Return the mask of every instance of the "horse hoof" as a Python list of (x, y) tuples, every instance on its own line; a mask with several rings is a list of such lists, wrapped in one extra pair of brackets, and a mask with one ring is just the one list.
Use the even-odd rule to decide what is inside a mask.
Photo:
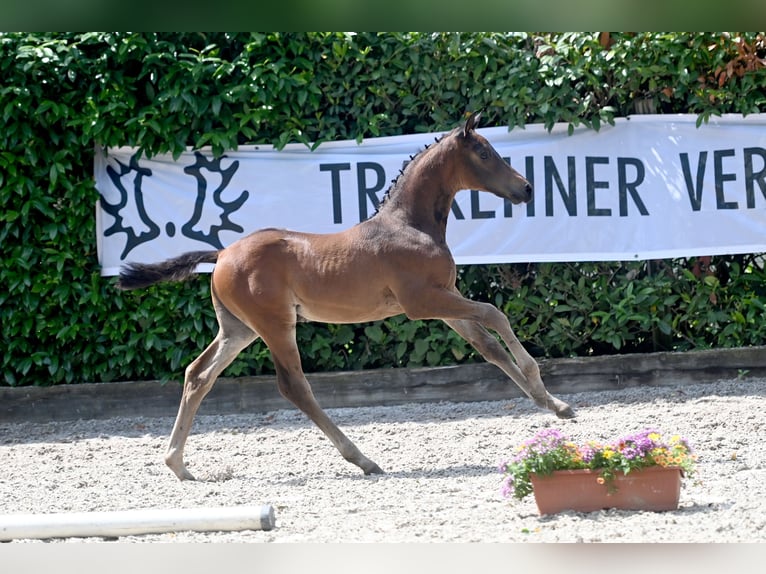
[(570, 406), (566, 406), (566, 408), (556, 411), (556, 416), (561, 419), (571, 419), (576, 417), (576, 414)]
[(373, 463), (373, 465), (369, 468), (364, 470), (364, 474), (366, 475), (377, 474), (385, 474), (385, 470), (384, 472), (378, 465)]
[(196, 477), (189, 472), (185, 468), (183, 472), (180, 476), (178, 476), (179, 480), (184, 481), (196, 481)]
[(191, 481), (196, 481), (196, 479), (183, 465), (179, 468), (176, 467), (170, 464), (172, 463), (165, 461), (168, 466), (181, 482), (186, 480)]

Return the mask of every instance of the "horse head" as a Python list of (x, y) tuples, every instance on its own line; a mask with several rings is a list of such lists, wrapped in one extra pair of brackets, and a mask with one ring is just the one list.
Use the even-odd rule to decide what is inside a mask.
[(462, 183), (462, 189), (473, 189), (489, 192), (508, 200), (515, 204), (531, 201), (533, 193), (532, 185), (502, 158), (486, 138), (475, 131), (481, 116), (481, 111), (469, 116), (462, 127), (455, 130), (455, 134), (462, 147), (464, 161), (461, 162), (459, 176)]

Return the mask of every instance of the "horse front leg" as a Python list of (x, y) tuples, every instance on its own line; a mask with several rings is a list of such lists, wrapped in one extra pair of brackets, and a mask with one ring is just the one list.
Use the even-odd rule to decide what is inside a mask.
[[(568, 404), (548, 393), (542, 380), (538, 364), (524, 348), (514, 333), (506, 316), (491, 304), (472, 301), (464, 297), (456, 290), (432, 288), (428, 289), (412, 289), (398, 294), (399, 302), (410, 319), (441, 319), (473, 345), (488, 361), (498, 366), (540, 407), (551, 410), (560, 418), (574, 418), (574, 412)], [(500, 344), (487, 330), (497, 332), (518, 364), (514, 363)]]
[(508, 353), (493, 335), (489, 333), (483, 326), (476, 322), (467, 320), (444, 320), (451, 328), (467, 341), (489, 362), (499, 367), (530, 398), (539, 406), (551, 410), (560, 418), (571, 418), (575, 416), (574, 412), (568, 404), (550, 394), (545, 388), (540, 373), (538, 364), (526, 351), (508, 326), (515, 343), (515, 351), (514, 356), (519, 363), (519, 367), (512, 361)]

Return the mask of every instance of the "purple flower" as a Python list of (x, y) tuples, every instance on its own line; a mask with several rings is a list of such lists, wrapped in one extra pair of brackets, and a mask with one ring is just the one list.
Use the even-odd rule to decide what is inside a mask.
[(627, 459), (631, 460), (636, 458), (640, 458), (642, 455), (641, 449), (635, 446), (631, 445), (625, 445), (621, 450), (622, 455)]
[(558, 429), (544, 429), (539, 431), (530, 439), (524, 442), (519, 446), (516, 454), (511, 460), (512, 463), (520, 463), (531, 455), (540, 454), (545, 454), (560, 447), (565, 443), (566, 439)]
[(638, 458), (646, 457), (652, 450), (666, 446), (659, 440), (661, 436), (658, 431), (652, 429), (648, 429), (636, 434), (625, 437), (613, 446), (614, 450), (618, 451), (627, 459), (632, 460)]
[(513, 487), (514, 479), (513, 475), (509, 475), (502, 481), (501, 486), (501, 491), (500, 489), (501, 494), (504, 498), (508, 498), (513, 495), (514, 489), (514, 485)]
[(580, 448), (580, 452), (584, 463), (590, 463), (596, 455), (598, 448), (591, 445), (587, 445)]

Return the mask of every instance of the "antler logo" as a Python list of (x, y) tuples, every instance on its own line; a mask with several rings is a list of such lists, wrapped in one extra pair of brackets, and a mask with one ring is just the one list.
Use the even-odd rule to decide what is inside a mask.
[[(184, 168), (184, 172), (193, 176), (197, 179), (197, 197), (193, 214), (190, 220), (182, 226), (182, 233), (187, 237), (205, 242), (219, 249), (224, 248), (219, 238), (219, 233), (224, 230), (242, 232), (243, 228), (230, 220), (229, 216), (243, 205), (249, 196), (248, 191), (244, 190), (236, 199), (230, 202), (223, 201), (222, 192), (228, 185), (239, 166), (239, 161), (234, 161), (227, 169), (222, 169), (221, 162), (225, 155), (218, 159), (208, 160), (200, 152), (195, 152), (196, 161), (193, 165)], [(205, 206), (205, 200), (208, 196), (208, 181), (202, 174), (203, 169), (216, 173), (220, 173), (222, 180), (212, 193), (213, 202), (221, 211), (220, 217), (221, 225), (212, 225), (208, 234), (193, 227), (200, 222)]]
[[(242, 207), (249, 197), (249, 192), (245, 189), (233, 201), (224, 201), (223, 194), (239, 167), (239, 162), (235, 160), (226, 168), (222, 167), (223, 156), (217, 159), (207, 159), (201, 152), (195, 152), (195, 162), (182, 170), (195, 178), (198, 185), (191, 218), (181, 225), (181, 232), (185, 237), (206, 243), (218, 249), (224, 248), (219, 234), (224, 231), (243, 232), (243, 227), (231, 221), (231, 215)], [(133, 155), (127, 165), (115, 158), (117, 169), (110, 165), (106, 167), (106, 173), (120, 196), (116, 203), (110, 203), (101, 192), (100, 203), (103, 210), (114, 218), (114, 223), (104, 231), (104, 237), (124, 232), (126, 239), (125, 246), (120, 256), (121, 261), (135, 248), (160, 236), (160, 227), (150, 216), (145, 206), (144, 179), (153, 176), (152, 170), (139, 164), (137, 155)], [(220, 224), (211, 224), (207, 231), (199, 226), (205, 213), (214, 213), (220, 218)], [(169, 221), (165, 226), (165, 232), (170, 238), (176, 234), (176, 225)], [(220, 184), (209, 183), (220, 178)]]
[[(111, 166), (107, 166), (106, 171), (110, 179), (119, 192), (120, 198), (116, 204), (109, 204), (101, 193), (100, 198), (102, 209), (115, 218), (114, 224), (104, 231), (104, 236), (109, 236), (121, 232), (126, 234), (126, 244), (120, 256), (122, 260), (132, 249), (141, 244), (154, 239), (160, 235), (159, 226), (150, 219), (144, 207), (142, 184), (143, 177), (153, 175), (150, 169), (139, 166), (136, 154), (130, 158), (129, 166), (124, 164), (118, 160), (119, 172)], [(135, 204), (135, 209), (142, 223), (148, 227), (148, 231), (137, 234), (132, 226), (124, 226), (125, 221), (121, 213), (128, 204), (130, 195), (122, 183), (122, 178), (131, 172), (135, 172), (135, 177), (133, 181), (133, 196)]]

